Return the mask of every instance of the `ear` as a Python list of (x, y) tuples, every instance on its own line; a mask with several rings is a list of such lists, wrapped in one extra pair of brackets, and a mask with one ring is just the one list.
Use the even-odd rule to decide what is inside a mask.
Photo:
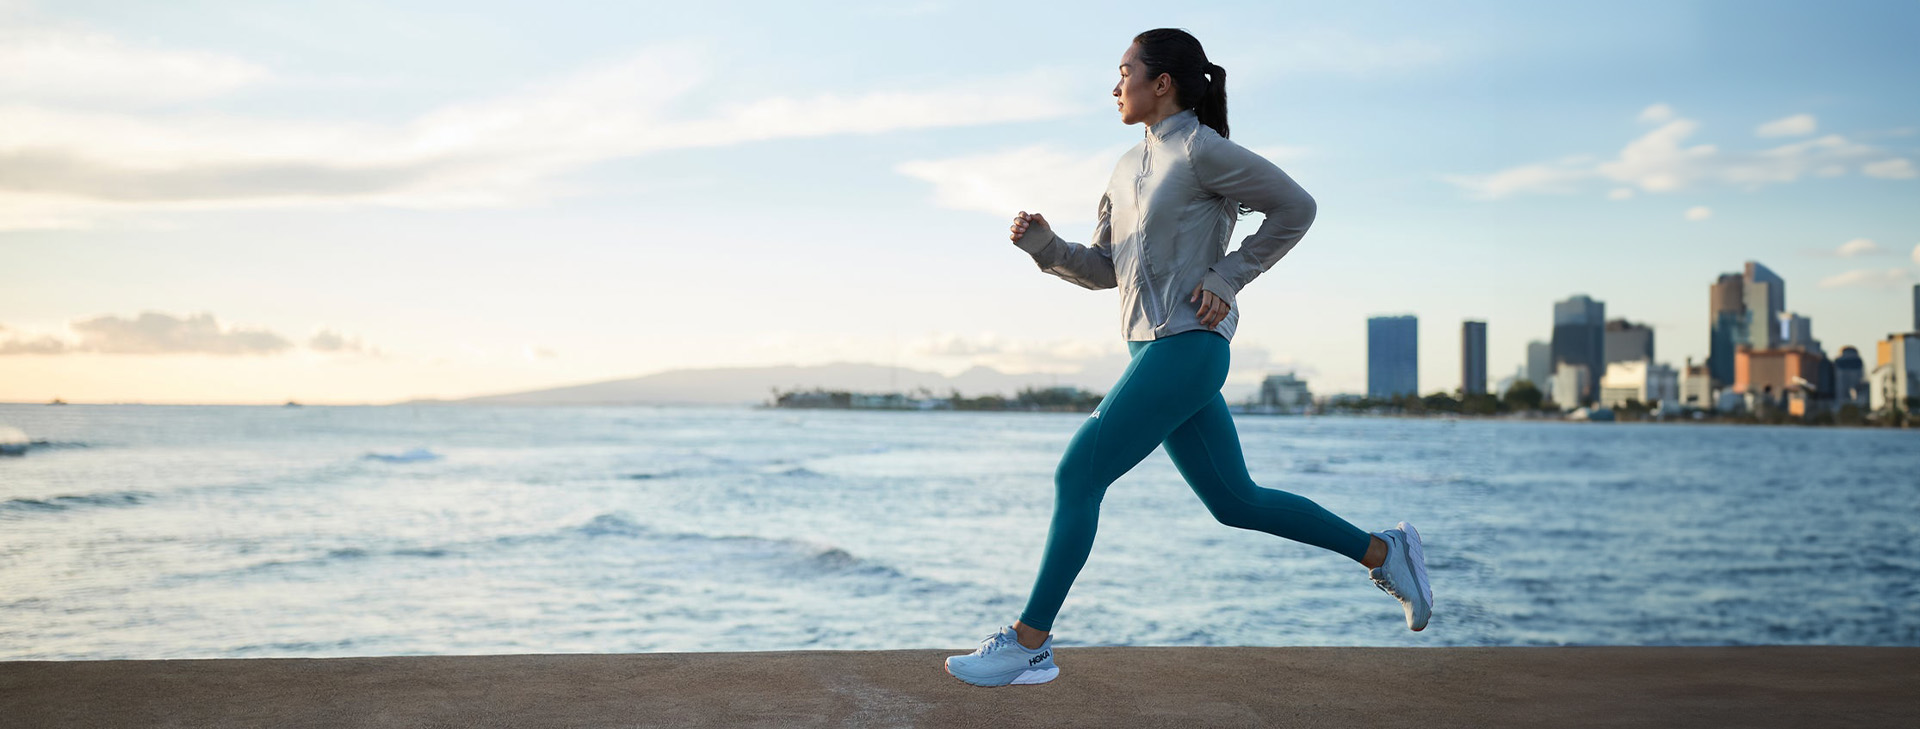
[(1156, 95), (1164, 95), (1170, 93), (1173, 86), (1173, 82), (1171, 78), (1170, 74), (1164, 73), (1156, 77), (1154, 90)]

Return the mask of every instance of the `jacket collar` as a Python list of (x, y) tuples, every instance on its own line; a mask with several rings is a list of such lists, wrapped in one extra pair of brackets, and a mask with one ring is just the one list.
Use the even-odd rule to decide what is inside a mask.
[(1191, 109), (1186, 109), (1167, 117), (1147, 127), (1145, 131), (1145, 136), (1148, 140), (1158, 143), (1173, 135), (1187, 130), (1197, 123), (1197, 113)]

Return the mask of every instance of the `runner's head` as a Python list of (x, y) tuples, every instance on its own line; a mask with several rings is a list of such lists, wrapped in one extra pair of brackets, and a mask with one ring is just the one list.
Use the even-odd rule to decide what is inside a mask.
[(1159, 98), (1170, 95), (1175, 109), (1195, 109), (1199, 122), (1212, 128), (1224, 138), (1229, 136), (1224, 69), (1208, 60), (1200, 42), (1184, 30), (1169, 28), (1148, 30), (1136, 36), (1123, 59), (1121, 80), (1113, 92), (1119, 100), (1123, 121), (1130, 124), (1145, 120), (1157, 109)]

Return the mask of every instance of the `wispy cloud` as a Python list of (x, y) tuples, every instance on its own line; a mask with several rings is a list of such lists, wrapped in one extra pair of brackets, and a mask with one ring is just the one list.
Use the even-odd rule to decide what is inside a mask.
[[(1045, 144), (1004, 151), (936, 160), (909, 161), (896, 166), (897, 172), (933, 184), (933, 201), (941, 207), (1012, 217), (1018, 210), (1043, 213), (1051, 223), (1081, 223), (1097, 219), (1098, 203), (1124, 146), (1091, 153), (1070, 153)], [(1056, 229), (1056, 233), (1074, 239), (1066, 231)]]
[[(1912, 281), (1912, 275), (1908, 270), (1900, 268), (1890, 269), (1858, 269), (1823, 278), (1817, 284), (1822, 288), (1894, 288), (1901, 287)], [(1920, 253), (1916, 253), (1916, 259), (1920, 259)]]
[(153, 48), (125, 42), (108, 34), (61, 28), (12, 27), (0, 29), (0, 97), (16, 104), (29, 103), (71, 104), (125, 108), (180, 102), (218, 95), (269, 78), (270, 72), (263, 66), (232, 56), (194, 50)]
[[(1472, 198), (1492, 200), (1519, 194), (1565, 194), (1585, 192), (1597, 186), (1608, 186), (1610, 199), (1629, 198), (1633, 192), (1662, 193), (1718, 185), (1748, 188), (1792, 182), (1806, 176), (1835, 177), (1857, 167), (1870, 176), (1900, 180), (1914, 175), (1910, 162), (1900, 158), (1888, 159), (1886, 151), (1832, 134), (1759, 150), (1727, 150), (1712, 144), (1693, 144), (1688, 141), (1699, 129), (1699, 122), (1677, 116), (1671, 109), (1660, 103), (1641, 112), (1640, 119), (1661, 125), (1626, 144), (1614, 158), (1602, 160), (1586, 155), (1569, 156), (1556, 161), (1529, 164), (1485, 174), (1451, 175), (1442, 178), (1466, 191)], [(1781, 124), (1795, 118), (1791, 117), (1762, 126)], [(1811, 132), (1811, 116), (1805, 126)]]
[(1817, 121), (1815, 117), (1809, 114), (1802, 113), (1767, 122), (1757, 127), (1755, 132), (1756, 136), (1766, 138), (1771, 137), (1802, 136), (1814, 133), (1817, 128)]
[[(1047, 339), (1021, 339), (986, 332), (972, 335), (945, 333), (923, 337), (908, 343), (908, 351), (912, 356), (936, 362), (961, 362), (968, 366), (983, 366), (1009, 373), (1043, 373), (1084, 375), (1103, 382), (1114, 380), (1124, 369), (1130, 357), (1123, 346), (1115, 341), (1067, 338)], [(1236, 381), (1256, 380), (1276, 370), (1315, 374), (1313, 370), (1291, 359), (1275, 359), (1267, 348), (1253, 343), (1237, 343), (1229, 379)]]
[(1874, 241), (1867, 238), (1855, 238), (1844, 242), (1832, 249), (1822, 249), (1811, 251), (1812, 254), (1821, 256), (1847, 258), (1882, 255), (1887, 252)]
[(1903, 158), (1893, 158), (1865, 164), (1861, 171), (1868, 176), (1885, 179), (1912, 179), (1920, 175), (1910, 160)]
[[(590, 164), (677, 148), (726, 146), (768, 140), (973, 125), (1056, 116), (1075, 111), (1062, 79), (1046, 70), (956, 83), (945, 87), (772, 97), (726, 105), (695, 106), (689, 93), (706, 78), (707, 52), (689, 45), (654, 48), (497, 96), (439, 107), (400, 124), (302, 121), (207, 112), (143, 113), (79, 109), (63, 102), (74, 96), (117, 94), (110, 74), (66, 74), (64, 83), (77, 89), (66, 97), (42, 95), (0, 105), (0, 221), (0, 230), (42, 227), (84, 227), (99, 216), (121, 211), (331, 204), (374, 204), (423, 208), (524, 205), (561, 194), (552, 177)], [(169, 99), (213, 94), (267, 77), (245, 66), (200, 59), (201, 68), (180, 60), (181, 75), (213, 77), (201, 87), (167, 92)], [(103, 40), (69, 51), (105, 57), (94, 65), (129, 64), (119, 47)], [(0, 79), (23, 85), (27, 80), (9, 69)]]
[[(1120, 156), (1127, 151), (1129, 144), (1092, 152), (1064, 151), (1052, 145), (1036, 145), (1008, 150), (941, 159), (908, 161), (895, 166), (897, 172), (933, 185), (933, 203), (944, 208), (979, 212), (1010, 218), (1020, 210), (1043, 213), (1051, 223), (1087, 223), (1097, 219), (1099, 202)], [(1308, 155), (1306, 148), (1283, 146), (1252, 147), (1254, 152), (1278, 163)], [(1067, 231), (1055, 229), (1057, 233), (1071, 240), (1080, 240)]]
[(368, 344), (360, 338), (347, 336), (331, 328), (321, 327), (307, 342), (308, 349), (318, 352), (349, 354), (359, 354), (377, 358), (385, 358), (386, 354), (378, 347)]
[(1704, 221), (1710, 219), (1713, 215), (1712, 210), (1705, 206), (1694, 206), (1685, 211), (1684, 216), (1686, 220), (1694, 222)]
[(231, 356), (276, 354), (291, 349), (294, 345), (284, 337), (264, 329), (221, 325), (211, 313), (192, 314), (184, 317), (150, 311), (133, 318), (105, 315), (73, 322), (68, 326), (78, 337), (78, 341), (69, 341), (48, 335), (0, 343), (0, 354), (62, 354), (85, 353), (116, 354), (207, 354)]

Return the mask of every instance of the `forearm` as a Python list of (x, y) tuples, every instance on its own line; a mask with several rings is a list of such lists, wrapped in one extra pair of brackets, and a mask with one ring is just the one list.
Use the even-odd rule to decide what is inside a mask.
[(1029, 254), (1041, 270), (1087, 289), (1104, 289), (1117, 287), (1117, 280), (1110, 256), (1098, 249), (1069, 242), (1061, 239), (1048, 228), (1036, 227), (1014, 243)]

